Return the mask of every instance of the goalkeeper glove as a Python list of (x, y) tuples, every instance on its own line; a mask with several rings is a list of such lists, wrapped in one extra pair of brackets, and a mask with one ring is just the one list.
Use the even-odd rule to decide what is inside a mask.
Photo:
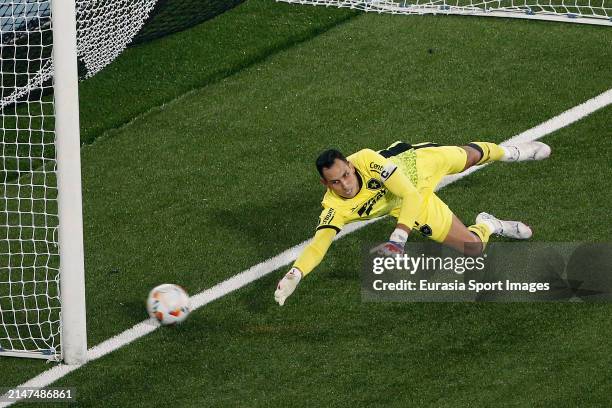
[(391, 257), (401, 255), (404, 253), (404, 245), (398, 242), (390, 241), (380, 245), (373, 250), (376, 254), (387, 257)]
[(404, 254), (404, 247), (409, 235), (407, 231), (403, 229), (398, 227), (393, 232), (390, 237), (388, 242), (380, 245), (371, 251), (379, 255), (388, 257), (401, 255)]
[(287, 298), (293, 293), (296, 288), (302, 277), (302, 274), (300, 270), (294, 267), (281, 279), (274, 294), (275, 301), (281, 306), (283, 306)]

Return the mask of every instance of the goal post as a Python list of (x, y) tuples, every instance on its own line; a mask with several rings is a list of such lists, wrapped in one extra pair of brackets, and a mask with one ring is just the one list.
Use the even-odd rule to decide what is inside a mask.
[(612, 0), (276, 0), (281, 2), (355, 9), (370, 12), (413, 15), (435, 14), (450, 15), (464, 15), (484, 17), (500, 17), (550, 21), (596, 25), (612, 26)]
[(0, 59), (0, 194), (0, 356), (14, 356), (63, 361), (68, 364), (80, 364), (86, 361), (87, 351), (86, 336), (81, 185), (77, 51), (75, 0), (7, 0), (0, 3), (1, 52)]
[(76, 21), (76, 9), (75, 0), (52, 0), (51, 6), (53, 42), (53, 50), (52, 57), (54, 69), (53, 83), (54, 89), (54, 114), (55, 122), (58, 200), (58, 218), (59, 258), (61, 317), (61, 352), (64, 362), (68, 364), (83, 364), (86, 360), (87, 350), (85, 306), (84, 265), (80, 149), (78, 84)]

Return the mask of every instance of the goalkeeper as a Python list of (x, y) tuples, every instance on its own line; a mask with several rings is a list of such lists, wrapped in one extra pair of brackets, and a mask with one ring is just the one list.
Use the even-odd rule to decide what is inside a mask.
[(337, 233), (348, 223), (391, 215), (397, 219), (397, 224), (388, 241), (377, 249), (380, 254), (389, 256), (402, 254), (410, 232), (416, 230), (435, 241), (447, 245), (468, 255), (477, 255), (483, 252), (491, 234), (517, 239), (529, 239), (533, 232), (522, 222), (501, 220), (487, 213), (479, 213), (473, 225), (466, 227), (434, 192), (436, 187), (445, 175), (459, 173), (473, 166), (496, 161), (513, 162), (544, 159), (550, 156), (551, 148), (542, 142), (530, 142), (507, 146), (486, 142), (474, 142), (464, 146), (444, 146), (431, 143), (412, 144), (397, 142), (386, 149), (378, 152), (368, 149), (361, 150), (347, 157), (333, 148), (320, 154), (316, 163), (323, 184), (328, 188), (322, 202), (323, 209), (313, 240), (303, 251), (287, 274), (280, 281), (274, 294), (276, 302), (282, 306), (295, 289), (303, 276), (311, 272), (322, 260)]

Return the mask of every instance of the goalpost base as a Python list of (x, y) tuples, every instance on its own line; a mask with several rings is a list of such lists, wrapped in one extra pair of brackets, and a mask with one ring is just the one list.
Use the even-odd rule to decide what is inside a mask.
[(51, 360), (55, 361), (60, 359), (62, 357), (53, 350), (40, 351), (36, 352), (32, 351), (14, 351), (0, 350), (0, 357), (12, 357), (29, 358), (47, 360)]

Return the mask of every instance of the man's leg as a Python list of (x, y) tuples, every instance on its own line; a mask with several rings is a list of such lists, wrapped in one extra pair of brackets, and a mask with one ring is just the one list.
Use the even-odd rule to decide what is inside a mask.
[(419, 230), (422, 234), (437, 242), (442, 243), (468, 255), (477, 255), (482, 253), (491, 234), (496, 232), (495, 229), (486, 222), (479, 222), (467, 228), (462, 222), (436, 194), (432, 194), (426, 201), (426, 205), (419, 219), (417, 220), (415, 229)]
[(473, 166), (478, 164), (478, 162), (482, 159), (483, 155), (479, 149), (478, 151), (475, 147), (467, 145), (465, 146), (461, 146), (466, 152), (467, 153), (467, 157), (465, 165), (462, 171), (464, 171)]
[(512, 162), (547, 159), (550, 156), (551, 150), (549, 146), (541, 142), (533, 141), (535, 142), (527, 142), (504, 146), (489, 142), (473, 142), (461, 147), (467, 152), (467, 158), (464, 170), (475, 165), (479, 165), (495, 161)]
[[(445, 175), (458, 173), (473, 166), (495, 161), (511, 161), (540, 160), (550, 156), (550, 148), (545, 144), (538, 142), (531, 142), (504, 147), (488, 142), (474, 142), (464, 146), (448, 146), (426, 147), (420, 148), (416, 145), (417, 168), (419, 175), (419, 183), (418, 187), (420, 191), (434, 191), (435, 187)], [(499, 235), (515, 239), (527, 239), (531, 237), (532, 233), (530, 228), (521, 222), (500, 220), (489, 214), (485, 213), (479, 214), (474, 225), (466, 227), (434, 193), (429, 202), (425, 219), (418, 220), (416, 228), (437, 242), (441, 242), (457, 250), (469, 255), (477, 255), (483, 252), (491, 234)]]
[[(432, 238), (467, 255), (474, 256), (481, 254), (484, 250), (491, 234), (499, 235), (519, 239), (526, 239), (532, 237), (531, 229), (521, 222), (500, 220), (486, 213), (479, 214), (474, 224), (468, 227), (457, 217), (450, 210), (438, 197), (434, 195), (428, 212), (443, 220), (442, 225), (450, 223), (450, 227), (446, 236)], [(502, 161), (506, 156), (506, 149), (491, 142), (474, 142), (465, 146), (450, 148), (439, 148), (435, 150), (444, 156), (444, 164), (437, 167), (423, 168), (436, 176), (428, 180), (441, 179), (443, 175), (461, 172), (473, 166), (495, 161)], [(464, 155), (460, 154), (463, 149)]]
[(500, 220), (486, 213), (481, 213), (477, 216), (475, 225), (467, 227), (453, 214), (451, 226), (447, 235), (443, 241), (444, 244), (468, 255), (474, 256), (481, 254), (484, 250), (491, 234), (502, 236), (515, 239), (529, 239), (532, 235), (532, 231), (528, 226), (519, 221), (512, 221)]
[(419, 181), (417, 188), (428, 188), (435, 189), (436, 185), (442, 180), (444, 176), (460, 173), (473, 166), (487, 163), (495, 161), (502, 161), (505, 156), (505, 149), (495, 143), (485, 142), (473, 142), (464, 146), (449, 146), (426, 144), (418, 144), (413, 146), (416, 156), (416, 164)]
[(479, 255), (483, 252), (487, 242), (491, 233), (490, 229), (484, 224), (476, 224), (469, 227), (469, 228), (464, 225), (461, 220), (453, 214), (451, 227), (443, 243), (444, 244), (461, 252), (467, 255), (474, 256)]
[(489, 142), (472, 142), (465, 146), (461, 146), (468, 152), (468, 160), (466, 163), (466, 169), (474, 165), (479, 165), (491, 162), (500, 161), (504, 158), (506, 152), (504, 148), (497, 144)]

